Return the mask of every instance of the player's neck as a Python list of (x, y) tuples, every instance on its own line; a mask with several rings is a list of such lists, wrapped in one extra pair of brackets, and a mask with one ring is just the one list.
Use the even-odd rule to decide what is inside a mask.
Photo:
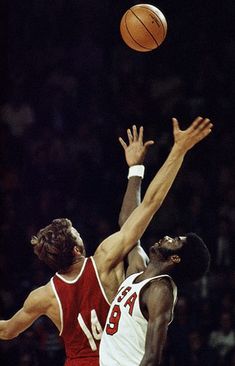
[(83, 264), (84, 264), (85, 258), (84, 256), (80, 256), (76, 258), (72, 264), (68, 269), (64, 271), (62, 271), (58, 272), (64, 276), (69, 277), (73, 277), (73, 276), (78, 274), (82, 268)]
[(158, 262), (156, 266), (156, 263), (152, 263), (151, 260), (147, 267), (144, 271), (142, 275), (141, 276), (142, 279), (146, 279), (152, 277), (153, 277), (164, 274), (169, 274), (170, 270), (170, 267), (165, 264), (167, 263), (159, 262)]

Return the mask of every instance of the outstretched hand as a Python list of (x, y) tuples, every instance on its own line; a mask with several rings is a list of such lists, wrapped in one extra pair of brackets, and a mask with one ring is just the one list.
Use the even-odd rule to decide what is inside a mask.
[(186, 130), (181, 130), (179, 126), (178, 120), (175, 118), (172, 119), (173, 125), (173, 130), (175, 145), (176, 145), (181, 149), (186, 152), (192, 148), (195, 145), (202, 140), (207, 136), (208, 136), (212, 129), (213, 125), (208, 118), (197, 117), (192, 123)]
[(128, 128), (127, 133), (129, 144), (125, 143), (125, 141), (120, 137), (119, 136), (119, 141), (123, 148), (125, 152), (125, 155), (126, 161), (129, 167), (135, 165), (143, 164), (146, 153), (147, 153), (148, 147), (154, 144), (153, 140), (146, 141), (144, 144), (143, 139), (143, 129), (142, 125), (139, 129), (139, 134), (135, 125), (132, 126), (132, 132), (130, 128), (129, 130)]

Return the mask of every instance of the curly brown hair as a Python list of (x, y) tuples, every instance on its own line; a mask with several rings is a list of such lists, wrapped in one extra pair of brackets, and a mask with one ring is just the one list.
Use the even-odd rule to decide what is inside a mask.
[(34, 252), (38, 257), (41, 260), (51, 268), (56, 271), (65, 270), (73, 263), (74, 259), (74, 255), (73, 250), (74, 246), (79, 246), (77, 238), (72, 231), (72, 223), (69, 219), (65, 218), (60, 218), (58, 219), (54, 219), (51, 224), (40, 230), (36, 236), (31, 237), (31, 243), (34, 247)]

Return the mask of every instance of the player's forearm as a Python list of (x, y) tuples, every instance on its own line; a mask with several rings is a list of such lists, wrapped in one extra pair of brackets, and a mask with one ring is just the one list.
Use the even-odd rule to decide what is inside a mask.
[(139, 366), (160, 366), (161, 362), (161, 356), (162, 352), (157, 352), (157, 356), (155, 351), (151, 354), (145, 355), (141, 362)]
[(3, 320), (1, 320), (0, 323), (0, 339), (3, 340), (9, 340), (14, 338), (19, 334), (17, 333), (12, 331), (9, 326), (9, 321)]
[(153, 210), (155, 213), (161, 205), (164, 200), (174, 181), (176, 177), (183, 162), (184, 157), (186, 152), (178, 147), (175, 143), (172, 149), (165, 162), (156, 175), (149, 186), (144, 197), (143, 202), (145, 205), (149, 205), (153, 206)]
[[(124, 197), (120, 213), (119, 220), (119, 224), (121, 228), (127, 219), (134, 210), (140, 204), (141, 200), (141, 189), (142, 177), (137, 176), (129, 177), (127, 188)], [(139, 240), (131, 250), (126, 257), (128, 266), (127, 268), (126, 275), (129, 275), (133, 273), (139, 272), (145, 269), (149, 260), (147, 255), (141, 246)]]
[(148, 349), (145, 353), (143, 358), (139, 366), (160, 366), (161, 364), (163, 348), (162, 341), (158, 341), (160, 342), (156, 342), (156, 344), (151, 348), (153, 349)]
[(159, 329), (159, 333), (158, 334), (157, 339), (153, 340), (153, 339), (149, 340), (149, 343), (147, 339), (146, 342), (147, 345), (144, 356), (140, 364), (140, 366), (159, 366), (161, 365), (163, 349), (166, 341), (167, 331), (167, 324)]
[(148, 188), (142, 202), (133, 212), (124, 224), (120, 230), (123, 236), (122, 241), (123, 245), (122, 250), (124, 256), (132, 249), (137, 240), (141, 238), (143, 234), (150, 222), (153, 216), (158, 210), (161, 206), (168, 192), (171, 187), (180, 168), (182, 164), (185, 154), (175, 143), (172, 149), (165, 162), (156, 175), (153, 179)]
[(119, 216), (119, 226), (121, 227), (136, 207), (140, 204), (141, 198), (141, 186), (142, 178), (140, 177), (134, 176), (130, 178), (129, 178), (127, 187), (123, 200)]

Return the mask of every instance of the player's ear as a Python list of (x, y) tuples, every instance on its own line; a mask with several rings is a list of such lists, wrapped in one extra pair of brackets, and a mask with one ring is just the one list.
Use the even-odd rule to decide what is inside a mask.
[(73, 249), (74, 255), (81, 255), (82, 254), (80, 249), (79, 246), (74, 246)]
[(172, 255), (171, 254), (170, 258), (173, 263), (177, 264), (181, 262), (181, 258), (176, 254)]

